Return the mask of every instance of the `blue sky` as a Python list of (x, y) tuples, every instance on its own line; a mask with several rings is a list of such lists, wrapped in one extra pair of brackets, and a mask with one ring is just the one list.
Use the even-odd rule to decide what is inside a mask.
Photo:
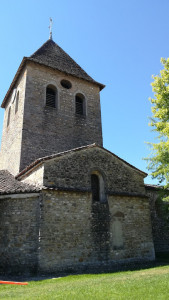
[[(140, 1), (130, 0), (123, 0), (119, 1), (109, 0), (101, 1), (97, 0), (61, 0), (28, 0), (1, 0), (0, 19), (0, 38), (1, 42), (0, 53), (0, 100), (1, 103), (18, 68), (23, 56), (29, 56), (39, 48), (49, 37), (49, 17), (53, 17), (53, 40), (58, 43), (91, 77), (107, 86), (101, 93), (102, 118), (104, 147), (145, 172), (147, 164), (143, 159), (149, 155), (150, 151), (145, 142), (151, 142), (156, 141), (155, 136), (148, 124), (151, 113), (151, 105), (147, 99), (153, 95), (150, 84), (152, 80), (152, 74), (159, 74), (161, 68), (160, 57), (169, 57), (169, 0), (144, 0)], [(3, 109), (0, 109), (0, 132), (2, 132), (3, 116)], [(148, 176), (145, 183), (157, 183)]]

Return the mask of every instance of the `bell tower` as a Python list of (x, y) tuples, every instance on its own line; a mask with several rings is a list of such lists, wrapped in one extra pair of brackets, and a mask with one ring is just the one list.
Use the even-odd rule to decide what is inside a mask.
[(41, 157), (83, 146), (95, 143), (102, 146), (102, 132), (100, 102), (100, 91), (105, 86), (93, 80), (65, 51), (63, 51), (50, 37), (31, 57), (24, 57), (8, 91), (1, 105), (5, 110), (1, 151), (1, 169), (6, 169), (15, 175), (31, 163)]

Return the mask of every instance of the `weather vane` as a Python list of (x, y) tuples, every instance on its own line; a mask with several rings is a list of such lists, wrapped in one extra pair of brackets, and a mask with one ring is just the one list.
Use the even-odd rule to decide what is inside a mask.
[(49, 27), (50, 31), (49, 39), (53, 40), (52, 39), (52, 28), (53, 22), (51, 16), (50, 18), (50, 23)]

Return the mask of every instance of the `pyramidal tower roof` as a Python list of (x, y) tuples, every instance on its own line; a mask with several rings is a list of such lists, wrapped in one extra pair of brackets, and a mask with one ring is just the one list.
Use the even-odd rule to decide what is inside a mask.
[(89, 81), (95, 82), (75, 61), (60, 47), (51, 39), (49, 39), (32, 55), (29, 57), (33, 60), (42, 64), (66, 73), (86, 80)]
[(85, 72), (68, 54), (51, 39), (49, 39), (33, 54), (29, 57), (24, 57), (17, 71), (8, 91), (2, 103), (1, 107), (5, 107), (5, 104), (11, 90), (14, 86), (21, 72), (27, 61), (31, 61), (48, 67), (65, 73), (93, 83), (94, 83), (99, 86), (100, 90), (106, 87), (102, 84), (96, 81)]

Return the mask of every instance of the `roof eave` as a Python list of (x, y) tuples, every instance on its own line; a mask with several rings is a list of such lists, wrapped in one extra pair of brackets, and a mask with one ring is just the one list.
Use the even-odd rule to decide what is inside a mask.
[(105, 86), (105, 85), (94, 80), (84, 79), (83, 77), (74, 75), (68, 72), (64, 71), (61, 70), (54, 67), (50, 66), (47, 64), (40, 62), (35, 59), (31, 58), (27, 58), (27, 61), (30, 61), (36, 64), (38, 64), (49, 68), (53, 70), (56, 70), (63, 73), (67, 75), (74, 76), (72, 77), (78, 78), (91, 83), (94, 84), (98, 85), (100, 89), (101, 90), (106, 87)]
[(130, 167), (139, 173), (145, 178), (148, 174), (132, 165), (126, 161), (110, 151), (101, 146), (100, 146), (95, 143), (94, 143), (92, 144), (91, 144), (68, 150), (63, 152), (57, 153), (52, 155), (39, 158), (33, 162), (24, 169), (18, 174), (17, 174), (15, 178), (19, 180), (20, 180), (28, 174), (34, 169), (38, 167), (44, 163), (46, 161), (62, 156), (66, 154), (71, 154), (69, 153), (76, 152), (82, 150), (91, 148), (96, 147), (101, 149), (112, 155)]
[(105, 85), (102, 84), (98, 82), (93, 80), (93, 81), (88, 80), (83, 78), (79, 76), (79, 77), (76, 76), (65, 72), (47, 65), (43, 63), (41, 63), (32, 59), (28, 57), (23, 57), (22, 61), (17, 71), (9, 88), (5, 96), (3, 102), (2, 100), (1, 108), (5, 108), (6, 103), (9, 96), (11, 92), (11, 91), (15, 85), (18, 78), (26, 63), (28, 61), (41, 65), (45, 66), (54, 70), (59, 70), (57, 71), (62, 72), (66, 74), (66, 75), (70, 75), (74, 77), (79, 78), (88, 82), (98, 85), (100, 89), (100, 92), (104, 87), (105, 89)]

